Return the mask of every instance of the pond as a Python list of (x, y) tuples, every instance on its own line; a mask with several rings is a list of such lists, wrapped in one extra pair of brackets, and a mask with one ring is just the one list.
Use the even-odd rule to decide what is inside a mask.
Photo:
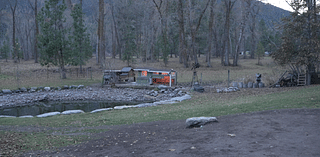
[(150, 101), (149, 102), (143, 101), (145, 102), (129, 101), (128, 102), (122, 101), (60, 101), (62, 102), (56, 101), (52, 101), (54, 102), (40, 102), (26, 105), (10, 107), (0, 108), (0, 115), (11, 116), (17, 116), (15, 117), (30, 115), (34, 116), (46, 113), (53, 112), (62, 112), (68, 110), (81, 110), (85, 112), (90, 112), (97, 109), (106, 108), (112, 108), (116, 106), (129, 105), (134, 105), (142, 103), (149, 103)]

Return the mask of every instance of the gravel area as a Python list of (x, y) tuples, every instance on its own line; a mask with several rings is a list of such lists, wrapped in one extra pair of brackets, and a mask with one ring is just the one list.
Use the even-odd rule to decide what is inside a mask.
[(11, 107), (16, 105), (20, 106), (27, 105), (34, 103), (48, 101), (80, 101), (84, 100), (93, 101), (154, 101), (167, 100), (173, 97), (180, 96), (185, 93), (185, 89), (176, 87), (174, 90), (174, 88), (170, 89), (154, 91), (154, 90), (143, 89), (121, 88), (117, 88), (103, 87), (105, 88), (97, 87), (86, 87), (82, 89), (49, 90), (49, 91), (39, 90), (35, 92), (24, 92), (8, 94), (3, 94), (0, 98), (0, 108)]

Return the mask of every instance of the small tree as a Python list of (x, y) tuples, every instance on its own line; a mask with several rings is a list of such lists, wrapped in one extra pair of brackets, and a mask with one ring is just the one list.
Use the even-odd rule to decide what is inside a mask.
[(1, 55), (5, 60), (6, 58), (6, 63), (8, 58), (9, 57), (10, 49), (10, 48), (8, 43), (10, 42), (3, 41), (3, 45), (0, 50), (1, 54)]
[(135, 27), (133, 25), (129, 25), (128, 24), (127, 29), (125, 37), (126, 37), (125, 40), (125, 47), (124, 52), (122, 58), (122, 60), (127, 61), (127, 65), (130, 66), (130, 62), (133, 62), (134, 58), (133, 60), (133, 55), (136, 50), (135, 38), (134, 33)]
[(40, 59), (40, 64), (43, 66), (48, 66), (51, 64), (55, 66), (59, 66), (61, 71), (62, 79), (66, 79), (65, 65), (71, 62), (72, 55), (70, 50), (69, 43), (68, 39), (66, 37), (69, 31), (69, 29), (64, 28), (63, 25), (67, 20), (63, 14), (67, 7), (66, 6), (63, 0), (50, 0), (45, 2), (45, 7), (42, 8), (37, 17), (40, 23), (41, 33), (38, 37), (39, 41), (38, 45), (41, 54)]
[(82, 73), (82, 65), (85, 65), (85, 63), (90, 57), (91, 59), (93, 49), (92, 48), (90, 44), (90, 41), (89, 36), (86, 32), (86, 29), (84, 25), (82, 8), (80, 4), (76, 4), (73, 10), (72, 9), (71, 17), (72, 15), (74, 21), (73, 24), (73, 36), (70, 36), (71, 41), (72, 41), (71, 45), (73, 58), (72, 59), (72, 65), (79, 65), (80, 67), (80, 73)]

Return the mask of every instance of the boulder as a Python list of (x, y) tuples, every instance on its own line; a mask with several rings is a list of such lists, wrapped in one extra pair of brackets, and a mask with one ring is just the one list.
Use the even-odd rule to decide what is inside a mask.
[(79, 87), (75, 85), (72, 85), (68, 88), (73, 89), (77, 89)]
[(20, 118), (33, 118), (33, 116), (31, 115), (27, 115), (23, 116), (18, 117)]
[(238, 87), (238, 82), (233, 82), (232, 85), (232, 87)]
[(0, 115), (0, 118), (17, 118), (14, 116), (10, 116), (4, 115)]
[(128, 106), (124, 105), (126, 106), (115, 106), (114, 109), (121, 110), (121, 109), (134, 108), (138, 106)]
[(66, 110), (68, 111), (64, 111), (60, 114), (66, 115), (73, 114), (84, 113), (84, 111), (80, 110)]
[(253, 88), (253, 82), (248, 82), (248, 88)]
[(38, 88), (36, 87), (31, 87), (30, 91), (28, 92), (36, 92)]
[(258, 88), (264, 88), (265, 87), (264, 83), (260, 82), (258, 86), (260, 87)]
[(243, 84), (244, 86), (243, 82), (239, 82), (238, 85), (239, 88), (243, 88)]
[(12, 94), (12, 91), (9, 89), (2, 89), (2, 93), (5, 94)]
[(69, 89), (69, 86), (68, 85), (64, 85), (62, 89)]
[(61, 114), (59, 113), (61, 112), (48, 112), (50, 113), (46, 113), (35, 116), (39, 118), (40, 118), (52, 116)]
[(76, 88), (79, 89), (83, 89), (84, 87), (84, 85), (80, 85)]
[(49, 87), (44, 87), (45, 92), (46, 91), (50, 91), (51, 88)]
[(212, 122), (216, 122), (218, 121), (216, 117), (194, 117), (192, 118), (188, 118), (186, 121), (186, 126), (187, 128), (198, 127), (205, 125)]
[(23, 92), (27, 92), (27, 89), (24, 87), (23, 87), (19, 89), (21, 90), (19, 91)]
[(90, 113), (94, 113), (98, 112), (105, 111), (113, 110), (113, 108), (103, 108), (101, 109), (97, 109), (90, 112)]
[(170, 101), (179, 101), (180, 102), (184, 100), (191, 99), (191, 96), (187, 94), (181, 97), (179, 97), (171, 98)]
[(145, 103), (136, 105), (134, 106), (140, 108), (145, 107), (156, 106), (156, 104), (152, 103)]
[(164, 85), (160, 85), (156, 88), (161, 89), (167, 89), (171, 87), (169, 87)]
[(257, 83), (253, 83), (253, 88), (258, 88), (258, 84)]

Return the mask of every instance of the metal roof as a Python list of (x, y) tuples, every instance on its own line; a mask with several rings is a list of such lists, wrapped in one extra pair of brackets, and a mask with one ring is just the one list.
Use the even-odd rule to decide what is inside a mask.
[(132, 70), (132, 68), (130, 67), (125, 67), (120, 71), (124, 72), (128, 72)]

